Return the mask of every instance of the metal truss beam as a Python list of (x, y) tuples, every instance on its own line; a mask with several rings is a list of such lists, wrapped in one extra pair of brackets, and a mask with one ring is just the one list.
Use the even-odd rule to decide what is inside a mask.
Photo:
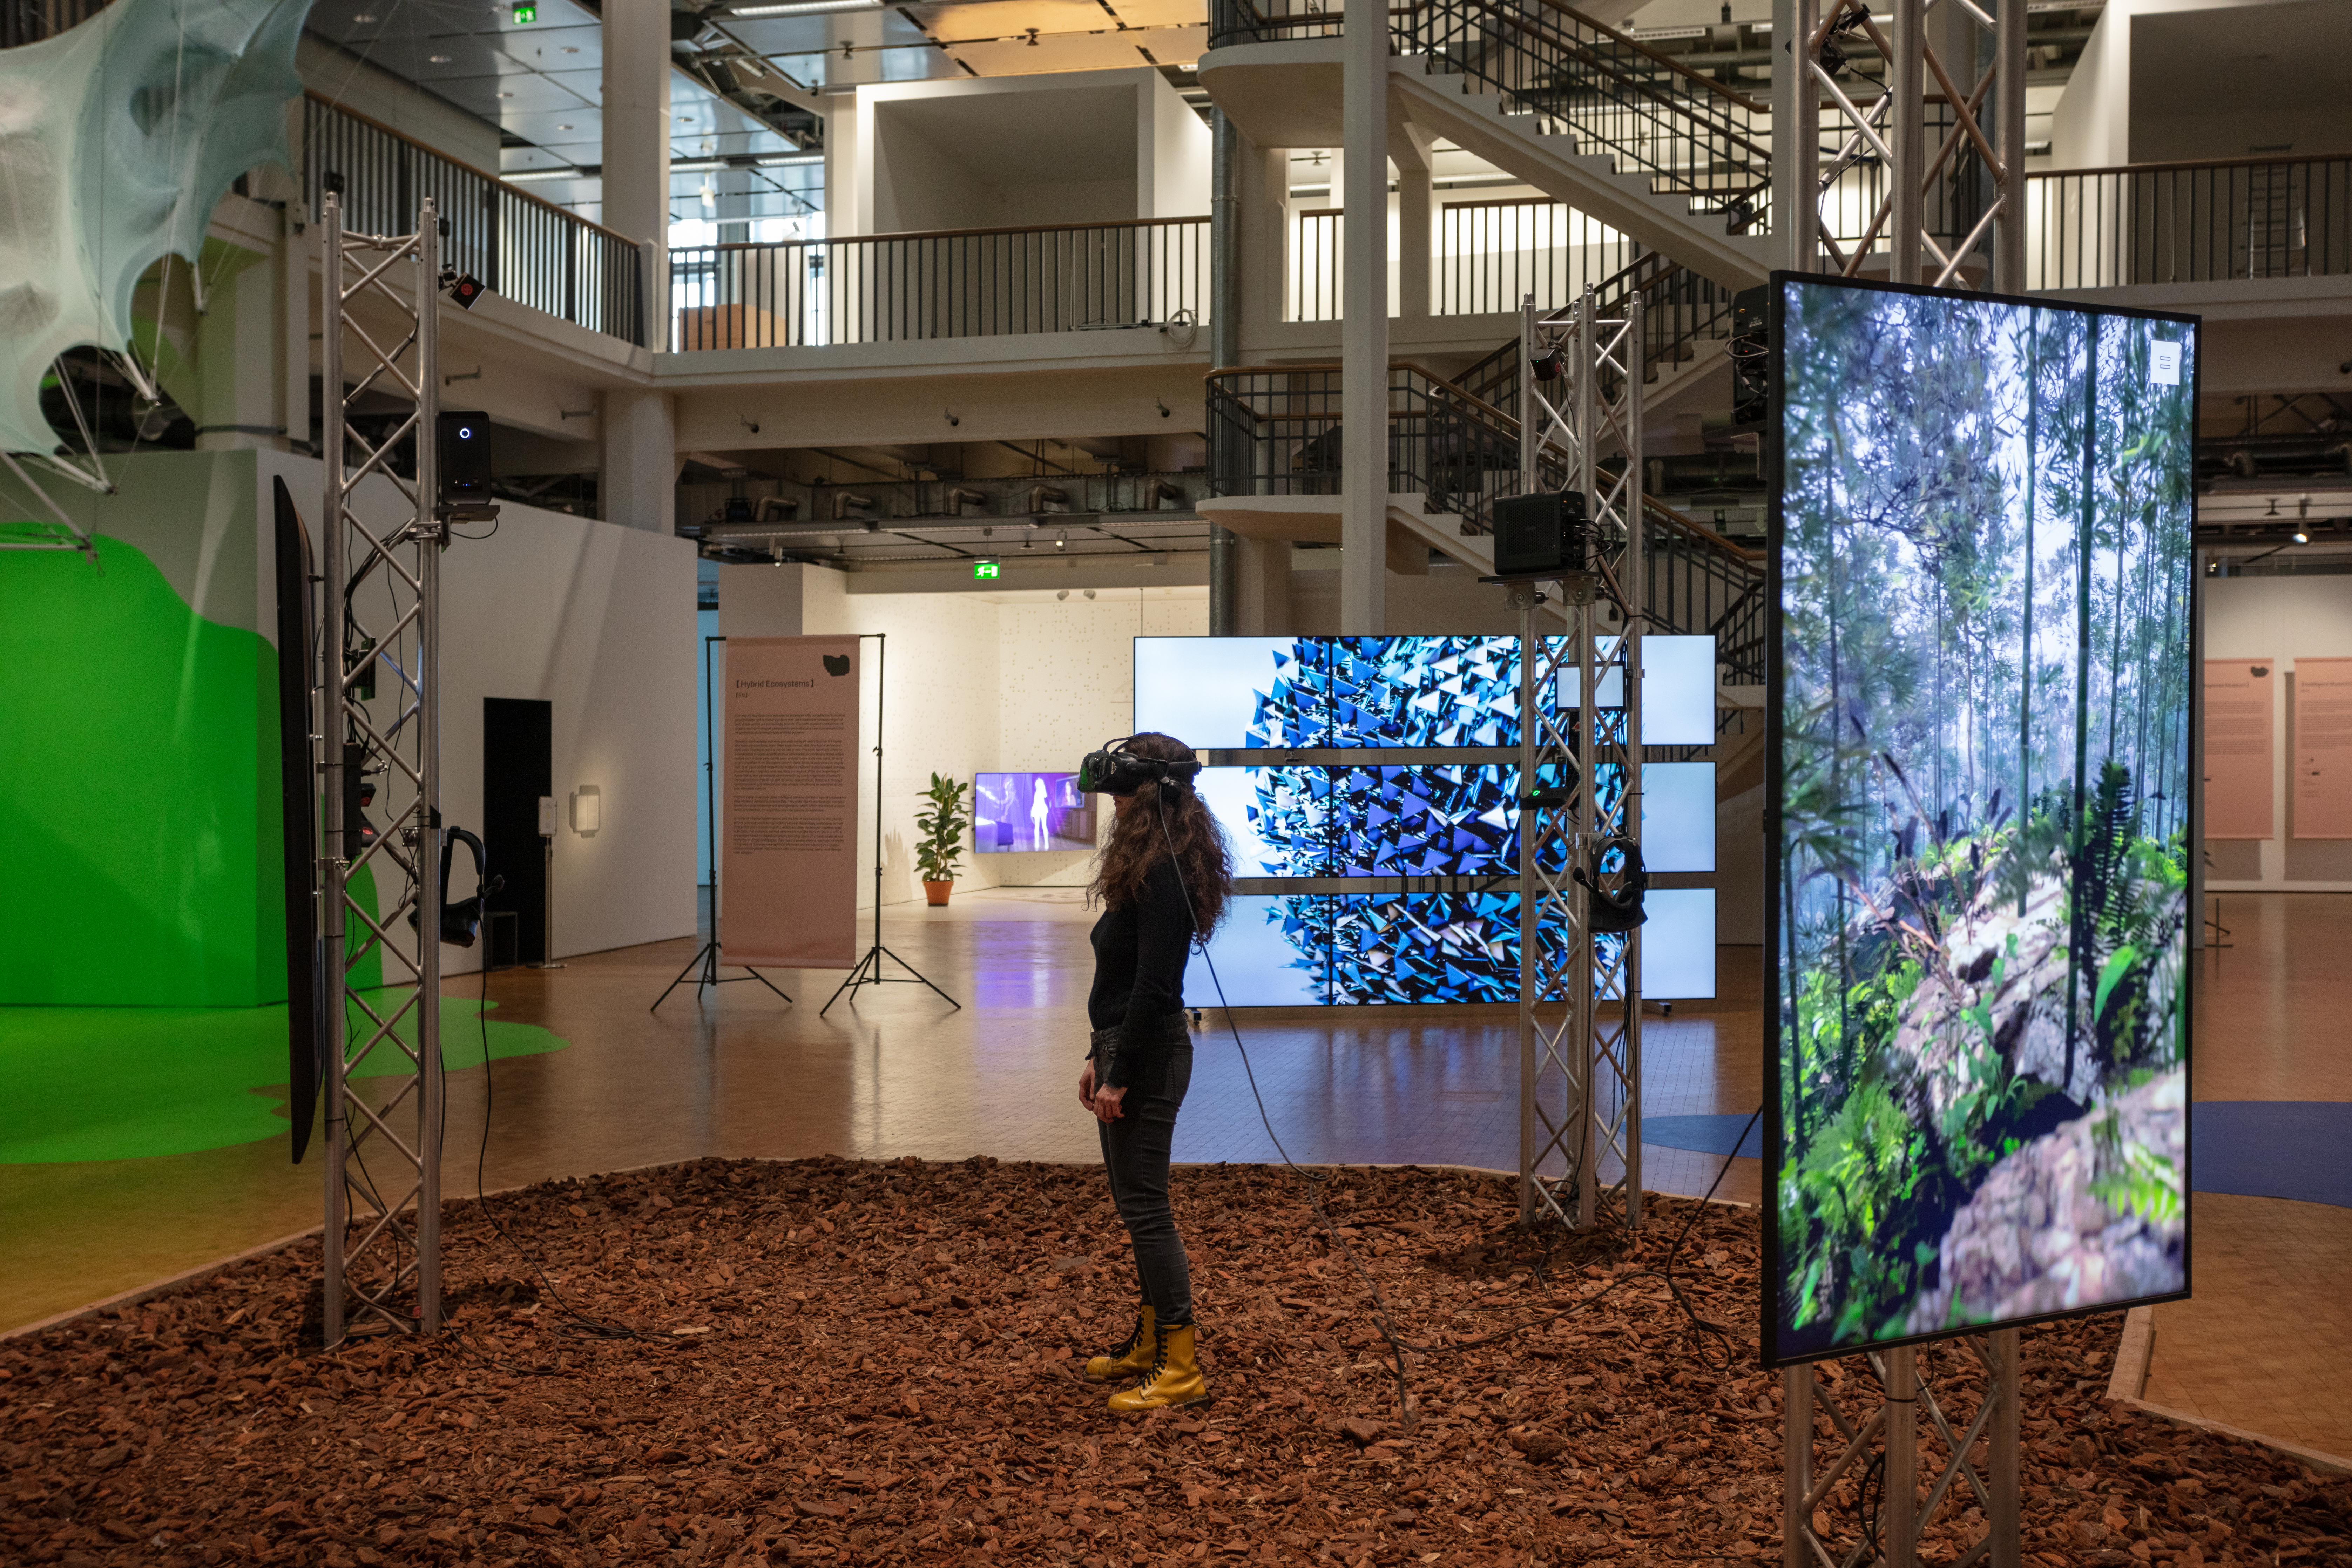
[[(1790, 210), (1779, 215), (1792, 269), (1858, 275), (1882, 238), (1886, 242), (1890, 280), (1946, 286), (1962, 280), (1967, 261), (1990, 238), (1990, 287), (2006, 293), (2025, 291), (2026, 216), (2024, 100), (2028, 0), (1892, 0), (1886, 29), (1872, 16), (1872, 0), (1789, 0), (1801, 52), (1775, 115), (1787, 120), (1793, 146), (1808, 152)], [(1885, 190), (1851, 253), (1824, 232), (1820, 205), (1851, 169), (1881, 164), (1890, 173)], [(1841, 81), (1822, 54), (1844, 32), (1866, 36), (1888, 64), (1882, 91), (1858, 80)], [(1925, 217), (1930, 198), (1964, 179), (1972, 154), (1988, 177), (1991, 194), (1981, 208), (1959, 193), (1942, 205), (1957, 220), (1943, 239), (1929, 231)], [(1951, 123), (1931, 144), (1926, 110), (1930, 96), (1950, 107)]]
[[(1916, 1568), (1918, 1539), (1950, 1498), (1960, 1512), (1969, 1493), (1987, 1521), (1987, 1532), (1953, 1560), (1952, 1568), (1985, 1562), (1992, 1568), (2018, 1568), (2020, 1561), (2020, 1335), (2014, 1328), (1943, 1342), (1973, 1356), (1985, 1369), (1984, 1394), (1965, 1428), (1958, 1427), (1918, 1366), (1919, 1346), (1871, 1353), (1849, 1383), (1879, 1394), (1876, 1405), (1863, 1416), (1850, 1394), (1843, 1405), (1822, 1385), (1811, 1363), (1784, 1369), (1784, 1466), (1782, 1568)], [(1859, 1498), (1868, 1497), (1872, 1474), (1880, 1476), (1876, 1502), (1843, 1545), (1837, 1531), (1820, 1527), (1832, 1491), (1851, 1475)], [(1945, 1460), (1919, 1491), (1918, 1421), (1923, 1411), (1944, 1450)], [(1817, 1444), (1834, 1441), (1837, 1450), (1817, 1467)], [(1816, 1423), (1826, 1415), (1835, 1438), (1821, 1438)], [(1972, 1458), (1980, 1441), (1986, 1446), (1982, 1471)], [(1863, 1510), (1838, 1509), (1841, 1518)]]
[[(1520, 1196), (1524, 1222), (1548, 1214), (1574, 1230), (1617, 1223), (1634, 1228), (1641, 1221), (1639, 933), (1604, 936), (1591, 929), (1591, 891), (1618, 888), (1629, 864), (1620, 844), (1639, 845), (1642, 770), (1641, 655), (1644, 581), (1642, 431), (1642, 298), (1633, 296), (1622, 317), (1601, 318), (1590, 287), (1572, 310), (1539, 316), (1529, 295), (1521, 308), (1521, 489), (1580, 492), (1591, 532), (1586, 571), (1550, 585), (1570, 609), (1568, 637), (1538, 635), (1539, 584), (1512, 584), (1522, 644), (1520, 705)], [(1602, 605), (1614, 605), (1621, 635), (1604, 639), (1599, 620)], [(1622, 466), (1613, 472), (1601, 467), (1600, 453), (1614, 449)], [(1565, 686), (1579, 697), (1572, 711), (1553, 699)], [(1604, 708), (1593, 698), (1622, 690), (1622, 706)], [(1538, 363), (1557, 372), (1539, 380)]]
[[(444, 1092), (439, 1008), (440, 819), (438, 566), (446, 527), (436, 512), (438, 214), (428, 198), (413, 234), (385, 237), (346, 232), (339, 195), (328, 194), (322, 206), (324, 435), (322, 746), (324, 972), (333, 978), (325, 1022), (326, 1136), (323, 1342), (331, 1347), (353, 1331), (435, 1331), (442, 1326), (439, 1228)], [(373, 443), (351, 424), (356, 402), (388, 395), (411, 409)], [(406, 517), (394, 521), (357, 500), (362, 488), (397, 492)], [(414, 482), (394, 471), (395, 448), (413, 437)], [(371, 812), (357, 807), (363, 786), (374, 790)], [(413, 1134), (398, 1126), (413, 1105)]]

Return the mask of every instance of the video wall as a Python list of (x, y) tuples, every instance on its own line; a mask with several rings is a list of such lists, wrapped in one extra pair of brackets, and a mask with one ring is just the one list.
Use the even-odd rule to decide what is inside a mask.
[[(1137, 726), (1177, 737), (1197, 750), (1289, 750), (1379, 748), (1516, 749), (1519, 744), (1519, 645), (1517, 637), (1139, 637), (1134, 641)], [(1643, 740), (1647, 746), (1712, 746), (1716, 737), (1717, 688), (1714, 637), (1652, 636), (1643, 638)], [(1578, 707), (1578, 667), (1567, 662), (1543, 699), (1563, 712)], [(1622, 674), (1612, 672), (1600, 680), (1600, 706), (1622, 707)], [(1600, 638), (1597, 655), (1606, 657), (1617, 639)]]
[[(1171, 734), (1198, 750), (1270, 753), (1279, 759), (1204, 768), (1196, 788), (1233, 843), (1237, 878), (1275, 879), (1455, 879), (1515, 882), (1518, 872), (1519, 643), (1509, 637), (1137, 638), (1135, 729)], [(1405, 892), (1319, 889), (1243, 894), (1208, 950), (1233, 1006), (1508, 1002), (1517, 997), (1519, 895), (1513, 889)], [(1651, 889), (1639, 957), (1642, 994), (1663, 1000), (1713, 995), (1716, 928), (1713, 889)], [(1705, 762), (1644, 764), (1643, 832), (1647, 869), (1660, 873), (1715, 871), (1715, 767)], [(1646, 744), (1712, 745), (1715, 738), (1716, 669), (1712, 637), (1645, 637), (1643, 714)], [(1579, 699), (1572, 665), (1544, 699), (1571, 710)], [(1608, 765), (1594, 779), (1604, 801), (1623, 788), (1619, 769)], [(1187, 995), (1216, 994), (1196, 957)], [(1601, 707), (1622, 705), (1621, 677), (1600, 683)], [(1392, 760), (1398, 751), (1443, 752), (1423, 763)], [(1359, 763), (1345, 754), (1375, 747), (1391, 755)]]
[(2185, 1294), (2189, 1289), (2187, 1075), (2189, 1041), (2194, 446), (2199, 327), (2192, 320), (1809, 278), (1780, 278), (1773, 300), (1777, 683), (1771, 712), (1767, 977), (1776, 1044), (1769, 1112), (1765, 1345), (1775, 1363)]

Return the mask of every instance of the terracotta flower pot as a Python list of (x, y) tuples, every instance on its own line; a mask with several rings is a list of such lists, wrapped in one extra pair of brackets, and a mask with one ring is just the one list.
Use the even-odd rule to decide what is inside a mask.
[(952, 880), (927, 880), (923, 881), (928, 905), (931, 907), (943, 907), (948, 905), (951, 890), (954, 885)]

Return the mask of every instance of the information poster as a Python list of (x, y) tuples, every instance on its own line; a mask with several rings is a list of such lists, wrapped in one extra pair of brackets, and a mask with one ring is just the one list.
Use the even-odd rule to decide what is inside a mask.
[(2266, 840), (2273, 836), (2273, 660), (2266, 658), (2207, 661), (2204, 669), (2204, 725), (2205, 838)]
[(2306, 658), (2297, 659), (2294, 681), (2294, 837), (2300, 839), (2352, 839), (2352, 658)]
[(856, 792), (858, 767), (859, 640), (853, 636), (729, 639), (726, 649), (724, 718), (724, 833), (720, 873), (722, 958), (731, 965), (846, 969), (856, 963)]

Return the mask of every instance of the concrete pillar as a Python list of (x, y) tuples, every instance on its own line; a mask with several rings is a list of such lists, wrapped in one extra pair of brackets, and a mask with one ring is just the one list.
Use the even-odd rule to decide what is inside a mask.
[(663, 534), (675, 532), (675, 487), (679, 468), (676, 455), (675, 413), (670, 394), (646, 389), (617, 389), (605, 393), (603, 412), (604, 450), (599, 486), (599, 510), (602, 520)]
[(224, 247), (221, 259), (212, 260), (206, 269), (203, 312), (195, 319), (195, 363), (200, 394), (197, 407), (190, 410), (196, 422), (195, 444), (198, 450), (284, 449), (286, 435), (280, 405), (283, 373), (279, 359), (280, 309), (278, 268), (272, 257), (238, 247)]
[[(662, 245), (667, 236), (670, 114), (670, 6), (667, 0), (605, 0), (603, 9), (603, 225), (635, 240)], [(656, 287), (656, 300), (666, 291)]]
[(1385, 26), (1349, 27), (1344, 42), (1343, 142), (1344, 259), (1343, 264), (1340, 635), (1379, 635), (1386, 630), (1385, 599), (1389, 426), (1388, 364), (1389, 352), (1387, 180), (1389, 34)]
[(1431, 148), (1435, 136), (1391, 113), (1388, 153), (1397, 170), (1399, 225), (1398, 314), (1410, 317), (1425, 317), (1433, 313), (1433, 274), (1434, 205)]
[(1289, 541), (1235, 537), (1236, 581), (1234, 636), (1280, 636), (1294, 632), (1290, 608), (1290, 567), (1293, 546)]
[(1240, 318), (1245, 323), (1271, 322), (1284, 320), (1287, 237), (1286, 223), (1288, 153), (1286, 149), (1259, 149), (1244, 139), (1237, 169), (1239, 194), (1237, 214), (1241, 235)]
[[(1213, 109), (1212, 261), (1209, 364), (1213, 372), (1237, 364), (1243, 263), (1239, 184), (1242, 137), (1222, 109)], [(1236, 566), (1234, 537), (1227, 530), (1213, 524), (1210, 530), (1210, 631), (1213, 636), (1234, 635)]]

